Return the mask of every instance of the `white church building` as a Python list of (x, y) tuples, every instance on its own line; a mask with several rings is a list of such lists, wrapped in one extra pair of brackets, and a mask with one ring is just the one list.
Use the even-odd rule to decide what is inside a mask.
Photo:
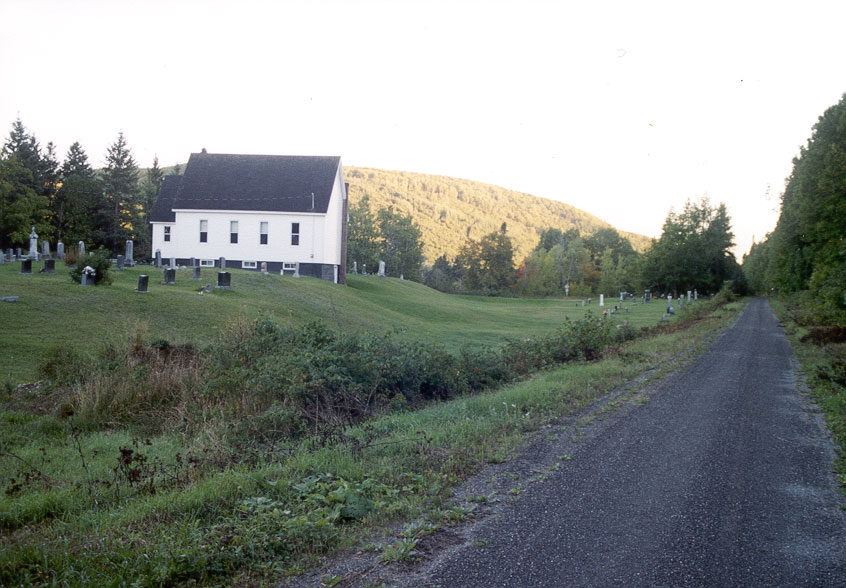
[(346, 234), (348, 209), (347, 192), (340, 157), (213, 154), (204, 152), (191, 154), (182, 176), (165, 176), (156, 204), (151, 214), (153, 252), (160, 251), (163, 259), (174, 257), (178, 264), (188, 264), (191, 258), (198, 259), (201, 267), (219, 267), (219, 258), (224, 257), (226, 267), (258, 270), (265, 261), (268, 271), (292, 274), (298, 269), (300, 275), (320, 278), (337, 283), (345, 283)]

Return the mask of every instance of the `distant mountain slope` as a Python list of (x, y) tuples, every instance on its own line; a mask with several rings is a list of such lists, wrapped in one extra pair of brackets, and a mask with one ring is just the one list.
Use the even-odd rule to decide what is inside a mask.
[[(369, 195), (372, 210), (393, 206), (397, 210), (410, 215), (421, 230), (427, 262), (431, 263), (443, 253), (452, 259), (469, 237), (475, 239), (500, 229), (503, 222), (507, 223), (507, 232), (514, 246), (516, 264), (523, 260), (538, 243), (540, 233), (543, 229), (554, 227), (565, 231), (575, 226), (583, 235), (593, 234), (597, 229), (612, 227), (607, 222), (567, 204), (470, 180), (408, 172), (344, 166), (345, 180), (350, 183), (350, 204), (356, 204), (365, 194)], [(620, 231), (638, 251), (643, 251), (650, 245), (650, 238), (641, 235)]]

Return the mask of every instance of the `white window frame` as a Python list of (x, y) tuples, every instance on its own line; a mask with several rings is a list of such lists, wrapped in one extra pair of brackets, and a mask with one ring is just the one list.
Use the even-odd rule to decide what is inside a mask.
[(211, 259), (201, 259), (199, 263), (200, 267), (214, 267), (215, 263), (215, 260)]
[(288, 270), (292, 271), (296, 270), (296, 263), (287, 262), (283, 262), (283, 266), (282, 269), (284, 270)]
[[(300, 242), (301, 230), (301, 223), (297, 222), (291, 224), (291, 246), (299, 246)], [(296, 231), (293, 230), (296, 226)]]
[(163, 228), (164, 232), (163, 233), (163, 241), (166, 242), (171, 242), (172, 232), (172, 226), (166, 224)]
[(255, 261), (243, 261), (242, 260), (241, 265), (243, 269), (257, 269), (257, 262)]
[[(238, 233), (239, 235), (239, 221), (235, 220), (230, 220), (230, 232), (229, 230), (230, 237), (230, 244), (238, 244), (239, 240)], [(234, 240), (232, 239), (234, 235)]]
[[(208, 220), (202, 218), (199, 222), (199, 229), (200, 227), (199, 236), (199, 243), (208, 243)], [(203, 238), (205, 234), (205, 239)]]
[(269, 221), (260, 221), (259, 242), (260, 245), (269, 245)]

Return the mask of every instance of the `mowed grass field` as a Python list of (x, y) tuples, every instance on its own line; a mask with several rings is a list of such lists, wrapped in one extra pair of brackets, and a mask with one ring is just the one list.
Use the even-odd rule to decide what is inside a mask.
[[(20, 275), (20, 262), (0, 264), (0, 296), (19, 296), (17, 303), (0, 303), (0, 379), (16, 384), (38, 379), (38, 366), (46, 351), (55, 346), (70, 347), (82, 352), (95, 351), (103, 342), (121, 340), (141, 330), (149, 340), (165, 339), (171, 343), (192, 343), (201, 347), (226, 333), (226, 322), (244, 316), (251, 318), (266, 316), (283, 325), (301, 325), (318, 319), (334, 329), (377, 332), (398, 331), (408, 339), (441, 343), (452, 351), (464, 346), (479, 347), (550, 332), (568, 318), (578, 318), (588, 311), (601, 315), (597, 296), (590, 305), (582, 306), (581, 299), (525, 299), (447, 295), (410, 281), (371, 276), (349, 275), (347, 287), (311, 278), (302, 278), (231, 269), (233, 290), (200, 295), (198, 291), (207, 283), (216, 284), (217, 269), (203, 268), (203, 280), (193, 281), (191, 269), (177, 271), (176, 286), (161, 286), (162, 271), (147, 265), (110, 273), (113, 282), (110, 286), (83, 287), (71, 282), (66, 266), (58, 261), (55, 275), (37, 273), (42, 263), (33, 263), (33, 275)], [(666, 308), (665, 301), (634, 305), (626, 300), (627, 312), (609, 316), (608, 320), (637, 327), (657, 324)], [(150, 275), (149, 294), (135, 293), (140, 274)], [(620, 301), (611, 298), (605, 308), (609, 310)]]

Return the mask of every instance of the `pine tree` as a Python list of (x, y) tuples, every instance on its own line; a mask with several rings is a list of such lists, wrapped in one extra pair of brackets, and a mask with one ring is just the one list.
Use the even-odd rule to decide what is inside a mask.
[(103, 174), (103, 188), (106, 206), (103, 211), (106, 221), (103, 226), (106, 246), (114, 252), (122, 249), (123, 242), (127, 239), (136, 237), (140, 225), (143, 221), (143, 212), (138, 193), (138, 167), (121, 130), (116, 141), (107, 150), (107, 166)]
[(102, 215), (104, 204), (101, 183), (96, 177), (88, 162), (87, 154), (78, 142), (74, 142), (70, 147), (61, 168), (61, 186), (56, 194), (54, 210), (57, 239), (71, 243), (81, 240), (93, 245), (104, 244), (105, 234), (101, 226), (104, 222)]

